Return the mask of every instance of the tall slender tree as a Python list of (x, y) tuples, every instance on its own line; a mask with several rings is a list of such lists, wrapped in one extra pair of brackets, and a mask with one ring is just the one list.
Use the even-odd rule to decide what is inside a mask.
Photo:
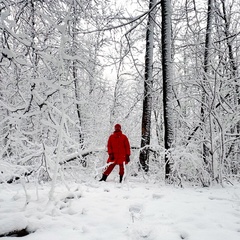
[(171, 27), (171, 2), (168, 0), (161, 0), (162, 14), (162, 68), (163, 74), (162, 72), (163, 82), (163, 103), (164, 125), (164, 145), (166, 153), (165, 154), (165, 179), (168, 179), (170, 172), (170, 153), (172, 146), (174, 138), (173, 110), (172, 104), (173, 98), (173, 83), (172, 64), (172, 60)]
[(79, 104), (80, 96), (80, 92), (78, 68), (77, 64), (78, 62), (75, 57), (76, 57), (77, 53), (77, 26), (79, 19), (78, 20), (78, 15), (79, 15), (77, 10), (78, 6), (77, 1), (73, 0), (72, 3), (71, 9), (72, 11), (72, 21), (70, 29), (71, 32), (70, 35), (72, 39), (72, 53), (73, 57), (72, 68), (72, 74), (74, 85), (74, 92), (76, 100), (76, 110), (79, 127), (77, 130), (78, 132), (79, 138), (79, 142), (82, 149), (84, 142), (84, 137), (82, 131), (82, 116), (81, 105)]
[[(208, 103), (209, 99), (208, 98), (209, 80), (210, 68), (210, 57), (212, 40), (212, 36), (213, 18), (213, 0), (208, 0), (207, 24), (206, 29), (205, 38), (204, 59), (204, 63), (203, 68), (204, 72), (202, 84), (202, 93), (201, 114), (201, 126), (202, 124), (203, 137), (205, 138), (208, 131), (204, 131), (207, 121), (207, 116), (211, 116), (209, 114), (210, 109), (208, 109), (208, 113), (206, 113), (206, 107)], [(203, 141), (202, 150), (203, 160), (207, 165), (211, 165), (212, 170), (213, 168), (213, 158), (210, 164), (208, 159), (207, 158), (207, 153), (209, 152), (205, 140)]]
[(153, 39), (155, 20), (154, 22), (155, 16), (156, 9), (155, 11), (156, 0), (150, 0), (149, 5), (149, 10), (147, 27), (146, 36), (146, 43), (145, 64), (144, 87), (143, 109), (142, 116), (142, 125), (141, 144), (140, 159), (140, 163), (144, 171), (148, 172), (149, 168), (149, 151), (148, 146), (150, 145), (151, 129), (151, 124), (152, 102), (153, 80)]

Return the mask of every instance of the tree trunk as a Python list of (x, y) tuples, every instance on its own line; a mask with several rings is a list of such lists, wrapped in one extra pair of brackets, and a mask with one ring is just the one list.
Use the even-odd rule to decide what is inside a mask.
[[(201, 126), (203, 138), (202, 152), (203, 160), (208, 167), (209, 165), (209, 160), (207, 159), (208, 151), (205, 141), (207, 132), (206, 127), (206, 106), (208, 102), (207, 95), (209, 82), (208, 82), (210, 62), (210, 51), (212, 36), (212, 31), (213, 11), (213, 0), (208, 0), (208, 4), (207, 23), (205, 39), (204, 59), (204, 63), (203, 70), (204, 68), (204, 73), (202, 85), (202, 93), (201, 114)], [(213, 163), (213, 162), (211, 162), (211, 166), (213, 172)], [(215, 173), (211, 172), (212, 176)]]
[[(230, 23), (230, 17), (228, 17), (226, 9), (226, 5), (224, 0), (221, 0), (223, 16), (222, 16), (224, 23), (224, 31), (226, 38), (230, 63), (231, 71), (231, 78), (233, 78), (235, 83), (235, 91), (232, 102), (236, 107), (240, 105), (239, 86), (238, 80), (239, 82), (239, 80), (237, 76), (238, 74), (238, 69), (235, 58), (234, 57), (232, 42), (230, 41), (230, 37), (231, 35), (229, 31)], [(240, 157), (239, 151), (240, 149), (240, 145), (238, 141), (233, 141), (233, 142), (229, 148), (233, 150), (232, 153), (233, 154), (232, 161), (237, 162), (239, 161)], [(240, 133), (240, 121), (238, 121), (236, 125), (231, 129), (231, 133), (235, 135), (235, 132), (238, 137)]]
[[(84, 145), (84, 137), (82, 131), (82, 122), (81, 107), (79, 103), (80, 99), (79, 93), (80, 89), (78, 81), (79, 81), (77, 69), (77, 61), (75, 60), (73, 60), (72, 73), (74, 85), (74, 90), (76, 101), (76, 109), (79, 127), (78, 130), (79, 139), (80, 147), (83, 148), (84, 148), (83, 143)], [(72, 5), (73, 11), (73, 15), (74, 15), (73, 19), (72, 28), (72, 54), (75, 55), (76, 55), (77, 51), (77, 46), (76, 48), (77, 41), (76, 37), (77, 27), (77, 13), (75, 5), (73, 1), (73, 7)]]
[(149, 5), (149, 9), (150, 11), (148, 15), (148, 19), (146, 35), (146, 43), (145, 64), (144, 87), (144, 94), (143, 105), (142, 120), (141, 149), (139, 159), (140, 159), (140, 163), (144, 171), (147, 172), (149, 169), (149, 151), (148, 146), (150, 145), (151, 127), (151, 123), (152, 101), (152, 97), (153, 81), (152, 77), (153, 65), (153, 39), (155, 20), (154, 22), (155, 16), (155, 10), (151, 10), (156, 3), (156, 0), (150, 0)]
[(172, 61), (171, 28), (171, 4), (169, 0), (161, 0), (162, 12), (162, 58), (163, 80), (163, 103), (164, 125), (164, 144), (166, 152), (165, 155), (165, 179), (168, 179), (170, 172), (170, 150), (172, 146), (174, 134), (173, 117), (173, 110), (172, 106), (173, 96), (173, 89), (172, 82), (173, 84), (172, 65)]
[(32, 70), (32, 78), (30, 92), (31, 90), (31, 95), (30, 100), (26, 108), (25, 109), (24, 114), (25, 114), (30, 111), (31, 106), (34, 99), (34, 92), (36, 85), (35, 80), (37, 76), (37, 58), (36, 54), (35, 37), (36, 33), (35, 26), (36, 21), (35, 16), (36, 13), (34, 1), (32, 0), (28, 3), (30, 4), (31, 14), (30, 22), (31, 26), (31, 51), (32, 49), (31, 57), (33, 69)]

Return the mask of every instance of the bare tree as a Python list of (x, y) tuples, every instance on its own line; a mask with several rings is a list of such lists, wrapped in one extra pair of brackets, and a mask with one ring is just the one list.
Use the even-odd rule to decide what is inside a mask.
[[(201, 115), (201, 119), (203, 127), (203, 129), (206, 122), (206, 116), (205, 109), (208, 102), (207, 95), (208, 95), (209, 85), (208, 80), (210, 72), (210, 56), (212, 37), (212, 33), (213, 13), (213, 0), (208, 0), (208, 4), (207, 23), (205, 39), (204, 58), (204, 64), (203, 69), (204, 67), (204, 73), (202, 85), (202, 96)], [(207, 164), (207, 158), (206, 160), (207, 150), (208, 152), (205, 142), (203, 142), (203, 158), (205, 163)]]
[(148, 172), (149, 168), (149, 149), (151, 133), (151, 124), (152, 102), (153, 80), (153, 39), (155, 20), (155, 15), (156, 9), (155, 11), (156, 0), (150, 0), (149, 5), (149, 10), (153, 10), (148, 13), (148, 19), (146, 35), (146, 43), (145, 64), (144, 87), (143, 111), (142, 114), (142, 127), (141, 144), (140, 159), (140, 163), (144, 171)]
[(164, 144), (166, 153), (165, 154), (165, 178), (168, 179), (170, 172), (170, 154), (174, 138), (173, 112), (172, 104), (173, 98), (173, 86), (172, 63), (172, 55), (171, 32), (171, 4), (169, 0), (161, 0), (162, 14), (162, 60), (163, 82), (163, 103), (164, 125)]

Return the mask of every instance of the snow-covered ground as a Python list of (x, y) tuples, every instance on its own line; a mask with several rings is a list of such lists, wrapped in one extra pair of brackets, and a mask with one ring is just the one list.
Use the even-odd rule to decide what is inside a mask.
[[(180, 188), (169, 185), (148, 183), (144, 183), (143, 179), (132, 178), (120, 185), (115, 178), (110, 178), (105, 182), (99, 182), (93, 179), (83, 183), (67, 183), (57, 185), (53, 200), (49, 201), (50, 184), (45, 184), (36, 186), (30, 183), (26, 184), (26, 192), (21, 184), (0, 184), (0, 235), (19, 229), (26, 228), (33, 233), (21, 238), (32, 240), (113, 240), (138, 240), (142, 239), (159, 240), (175, 240), (179, 239), (198, 240), (240, 240), (240, 184), (227, 185), (223, 188), (219, 186), (209, 188), (191, 187)], [(2, 237), (1, 239), (15, 239), (17, 237)]]

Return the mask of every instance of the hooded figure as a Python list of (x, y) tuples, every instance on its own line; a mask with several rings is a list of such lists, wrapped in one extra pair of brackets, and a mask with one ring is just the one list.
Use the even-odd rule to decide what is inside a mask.
[(124, 163), (127, 164), (130, 160), (129, 155), (130, 157), (130, 145), (127, 136), (122, 133), (120, 124), (116, 124), (114, 127), (115, 131), (110, 136), (108, 140), (107, 147), (108, 152), (109, 156), (107, 163), (111, 163), (110, 164), (104, 172), (102, 177), (99, 181), (106, 181), (106, 180), (108, 176), (112, 171), (116, 165), (119, 165), (119, 169), (120, 181), (121, 183), (123, 178), (124, 172)]

